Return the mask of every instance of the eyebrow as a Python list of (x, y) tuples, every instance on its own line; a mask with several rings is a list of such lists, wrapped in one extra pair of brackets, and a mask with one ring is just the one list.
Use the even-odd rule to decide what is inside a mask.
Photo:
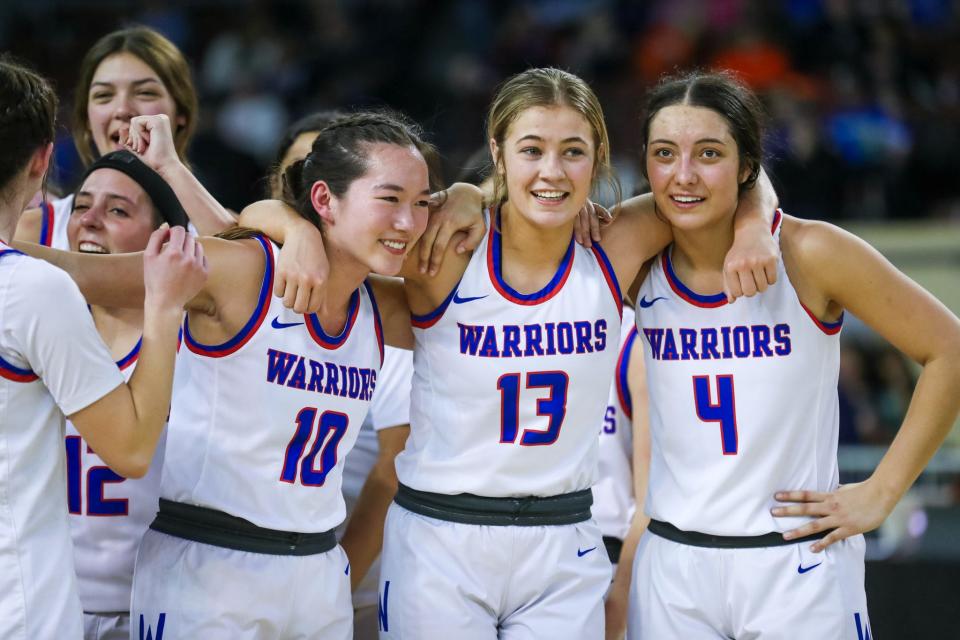
[[(398, 192), (403, 192), (406, 190), (404, 188), (398, 185), (390, 183), (385, 183), (381, 184), (378, 184), (373, 187), (373, 190), (378, 190), (383, 189)], [(422, 191), (421, 190), (420, 195), (430, 195), (430, 189), (426, 189)]]
[[(718, 144), (726, 146), (726, 142), (722, 140), (714, 138), (702, 138), (695, 141), (695, 144), (699, 144), (710, 143)], [(656, 143), (676, 145), (677, 143), (671, 140), (665, 139), (656, 139), (649, 142), (649, 144), (658, 144)]]
[[(107, 199), (120, 199), (129, 203), (132, 205), (135, 205), (134, 201), (122, 195), (113, 193), (107, 193)], [(76, 195), (77, 198), (86, 196), (87, 197), (94, 197), (94, 194), (87, 191), (79, 191)]]
[[(562, 144), (577, 142), (581, 143), (585, 145), (588, 144), (584, 139), (578, 136), (573, 136), (560, 140)], [(518, 139), (518, 143), (522, 142), (526, 140), (531, 140), (541, 142), (545, 139), (541, 137), (533, 134), (529, 134)]]
[[(149, 83), (155, 83), (162, 84), (158, 78), (148, 77), (150, 78), (143, 78), (135, 80), (130, 83), (135, 86), (144, 84)], [(102, 81), (93, 81), (91, 84), (91, 89), (96, 86), (113, 86), (117, 83), (112, 82)]]

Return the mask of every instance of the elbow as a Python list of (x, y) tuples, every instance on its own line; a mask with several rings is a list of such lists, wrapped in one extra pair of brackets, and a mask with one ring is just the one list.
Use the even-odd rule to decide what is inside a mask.
[(127, 479), (138, 479), (142, 478), (148, 473), (152, 461), (150, 452), (137, 450), (129, 452), (120, 459), (108, 464), (112, 470)]

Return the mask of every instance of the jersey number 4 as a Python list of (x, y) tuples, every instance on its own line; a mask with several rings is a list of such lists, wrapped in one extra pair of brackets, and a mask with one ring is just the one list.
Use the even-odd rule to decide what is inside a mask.
[[(124, 482), (124, 478), (105, 466), (96, 466), (88, 469), (86, 475), (86, 512), (83, 507), (84, 503), (83, 461), (82, 448), (86, 446), (81, 436), (66, 436), (67, 493), (69, 513), (77, 515), (100, 516), (128, 516), (128, 498), (113, 498), (109, 499), (104, 496), (104, 484)], [(93, 452), (87, 447), (88, 452)]]
[[(520, 444), (524, 446), (551, 445), (558, 439), (566, 411), (567, 394), (569, 379), (566, 373), (561, 371), (547, 371), (543, 372), (527, 372), (526, 377), (526, 389), (548, 389), (547, 396), (536, 399), (537, 415), (549, 418), (546, 429), (540, 430), (525, 428), (520, 439)], [(516, 443), (519, 432), (520, 373), (509, 373), (500, 377), (496, 385), (501, 393), (501, 443), (507, 444)]]
[[(297, 429), (286, 449), (283, 466), (279, 481), (294, 484), (298, 475), (303, 486), (323, 486), (327, 475), (337, 464), (337, 448), (348, 428), (348, 415), (334, 411), (324, 411), (317, 420), (318, 409), (311, 407), (302, 408), (296, 418)], [(306, 447), (315, 431), (317, 432), (309, 451), (305, 453)]]
[(710, 376), (693, 376), (694, 395), (697, 415), (701, 421), (719, 423), (720, 427), (722, 450), (724, 455), (736, 455), (738, 450), (738, 439), (734, 385), (732, 375), (717, 375), (716, 380), (716, 401), (714, 401), (710, 383)]

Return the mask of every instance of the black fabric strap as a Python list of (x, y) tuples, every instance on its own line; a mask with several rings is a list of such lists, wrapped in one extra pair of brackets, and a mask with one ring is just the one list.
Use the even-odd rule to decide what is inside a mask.
[(333, 530), (317, 533), (299, 533), (262, 528), (248, 521), (217, 510), (161, 499), (159, 501), (159, 512), (149, 528), (157, 531), (185, 539), (231, 549), (271, 555), (302, 556), (324, 553), (336, 547), (337, 541)]
[(782, 546), (821, 539), (831, 532), (825, 531), (800, 538), (785, 540), (781, 533), (775, 532), (754, 536), (721, 536), (681, 530), (669, 523), (652, 519), (647, 527), (649, 531), (659, 536), (672, 541), (693, 546), (715, 548), (754, 548)]
[(571, 524), (585, 521), (591, 518), (592, 493), (590, 489), (549, 497), (495, 498), (463, 493), (451, 495), (419, 491), (401, 484), (394, 499), (397, 504), (414, 513), (447, 521), (471, 524), (502, 526), (530, 526)]
[(620, 538), (609, 536), (603, 536), (603, 542), (606, 548), (609, 559), (612, 564), (618, 564), (622, 550), (623, 542)]

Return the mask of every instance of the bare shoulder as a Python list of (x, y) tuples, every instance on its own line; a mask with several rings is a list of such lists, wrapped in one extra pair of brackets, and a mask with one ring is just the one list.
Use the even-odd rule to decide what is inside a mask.
[(198, 240), (202, 245), (209, 268), (209, 276), (203, 291), (188, 305), (189, 309), (209, 314), (222, 313), (224, 309), (238, 308), (241, 316), (250, 306), (249, 300), (256, 302), (261, 286), (266, 264), (263, 248), (256, 239), (230, 240), (213, 237), (203, 237)]

